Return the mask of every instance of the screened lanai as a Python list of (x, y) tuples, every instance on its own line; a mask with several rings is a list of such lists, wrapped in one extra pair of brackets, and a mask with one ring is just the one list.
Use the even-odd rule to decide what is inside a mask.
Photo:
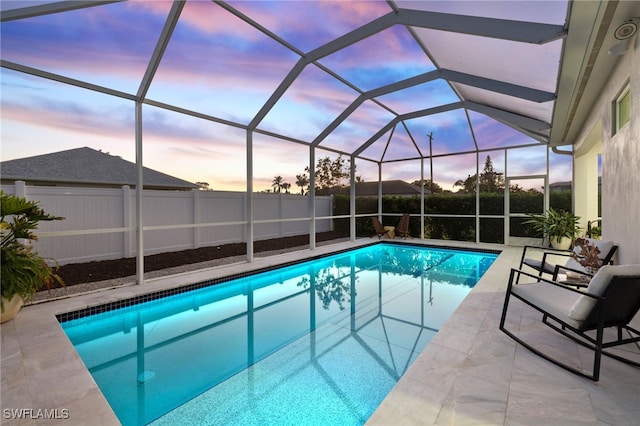
[[(324, 1), (73, 1), (3, 1), (2, 6), (2, 159), (12, 159), (88, 145), (135, 162), (138, 168), (135, 224), (137, 232), (138, 280), (142, 283), (144, 243), (150, 233), (179, 228), (242, 227), (249, 261), (253, 259), (254, 228), (272, 223), (297, 222), (308, 224), (310, 249), (315, 248), (316, 223), (320, 220), (348, 220), (350, 239), (358, 238), (356, 221), (395, 215), (383, 208), (383, 181), (400, 180), (420, 186), (420, 201), (410, 213), (424, 239), (425, 219), (442, 218), (469, 224), (476, 242), (487, 241), (482, 227), (490, 223), (502, 229), (495, 242), (510, 243), (513, 222), (528, 213), (540, 213), (549, 208), (549, 184), (572, 180), (571, 149), (556, 147), (571, 144), (564, 127), (574, 102), (587, 44), (581, 32), (604, 13), (595, 5), (563, 1), (541, 2), (389, 1), (338, 2)], [(237, 211), (237, 220), (196, 223), (144, 223), (143, 167), (151, 167), (192, 182), (206, 182), (213, 190), (245, 191), (244, 211)], [(346, 160), (351, 173), (339, 185), (350, 188), (347, 213), (319, 216), (316, 208), (317, 166), (323, 158)], [(274, 176), (286, 178), (307, 202), (306, 214), (289, 217), (264, 216), (254, 206), (255, 193), (271, 189)], [(455, 194), (467, 179), (475, 201), (468, 210), (425, 211), (425, 201), (439, 189)], [(490, 158), (495, 174), (502, 179), (500, 206), (488, 208), (480, 200), (482, 170)], [(509, 200), (512, 187), (543, 193), (543, 202), (532, 211), (513, 210)], [(378, 199), (374, 207), (358, 207), (357, 182), (378, 182)], [(59, 230), (57, 235), (75, 235), (89, 230)], [(95, 233), (123, 232), (114, 226)]]

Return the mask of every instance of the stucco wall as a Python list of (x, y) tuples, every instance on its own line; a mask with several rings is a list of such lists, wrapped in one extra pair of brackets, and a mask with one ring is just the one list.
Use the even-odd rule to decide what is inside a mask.
[[(603, 162), (602, 197), (603, 239), (611, 240), (619, 244), (618, 260), (620, 264), (640, 263), (640, 42), (636, 36), (634, 46), (619, 61), (608, 82), (605, 86), (598, 102), (594, 104), (592, 113), (584, 128), (578, 146), (587, 138), (590, 130), (601, 120), (602, 128), (601, 132)], [(612, 134), (612, 103), (628, 79), (630, 79), (631, 103), (631, 120), (613, 136)]]
[(600, 126), (596, 126), (593, 130), (592, 134), (589, 138), (589, 147), (575, 151), (574, 162), (574, 213), (581, 218), (580, 225), (586, 233), (588, 221), (593, 220), (601, 216), (598, 210), (598, 157), (602, 152), (602, 146), (600, 138), (602, 132)]

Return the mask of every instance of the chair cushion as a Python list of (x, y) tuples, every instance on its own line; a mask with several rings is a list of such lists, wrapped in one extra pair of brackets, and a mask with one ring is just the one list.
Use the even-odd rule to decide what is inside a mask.
[(600, 252), (599, 257), (600, 259), (604, 259), (609, 253), (615, 244), (612, 241), (608, 241), (595, 239), (588, 239), (589, 242), (599, 248)]
[[(591, 280), (585, 292), (597, 296), (602, 296), (604, 292), (614, 276), (627, 276), (640, 275), (640, 265), (606, 265), (601, 267)], [(583, 322), (587, 317), (595, 305), (597, 300), (587, 296), (580, 296), (575, 302), (568, 312), (569, 317), (579, 322)]]
[[(614, 243), (611, 241), (597, 239), (589, 238), (583, 238), (591, 244), (598, 248), (600, 251), (599, 258), (602, 259), (606, 258), (606, 257), (614, 246)], [(581, 247), (577, 246), (574, 248), (574, 252), (579, 255), (581, 255)]]
[(574, 270), (586, 272), (586, 268), (582, 265), (576, 260), (572, 258), (569, 258), (564, 266), (565, 266)]
[(573, 291), (541, 281), (532, 283), (514, 285), (512, 288), (512, 293), (519, 296), (553, 316), (578, 329), (581, 324), (571, 318), (567, 317), (567, 312), (580, 296), (579, 294)]

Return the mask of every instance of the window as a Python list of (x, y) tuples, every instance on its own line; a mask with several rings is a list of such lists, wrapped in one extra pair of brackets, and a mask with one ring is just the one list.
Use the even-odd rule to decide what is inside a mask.
[(614, 134), (626, 124), (630, 119), (630, 111), (631, 101), (630, 86), (628, 81), (627, 83), (616, 99), (615, 101), (614, 122), (615, 128)]

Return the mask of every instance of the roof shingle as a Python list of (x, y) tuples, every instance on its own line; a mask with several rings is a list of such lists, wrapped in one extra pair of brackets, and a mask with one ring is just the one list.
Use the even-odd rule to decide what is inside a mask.
[[(42, 182), (64, 184), (89, 184), (117, 186), (125, 185), (136, 186), (137, 169), (135, 164), (116, 156), (89, 148), (83, 147), (53, 153), (0, 162), (0, 174), (3, 180), (23, 180), (29, 182)], [(143, 172), (144, 188), (184, 190), (200, 188), (193, 183), (144, 167)]]

